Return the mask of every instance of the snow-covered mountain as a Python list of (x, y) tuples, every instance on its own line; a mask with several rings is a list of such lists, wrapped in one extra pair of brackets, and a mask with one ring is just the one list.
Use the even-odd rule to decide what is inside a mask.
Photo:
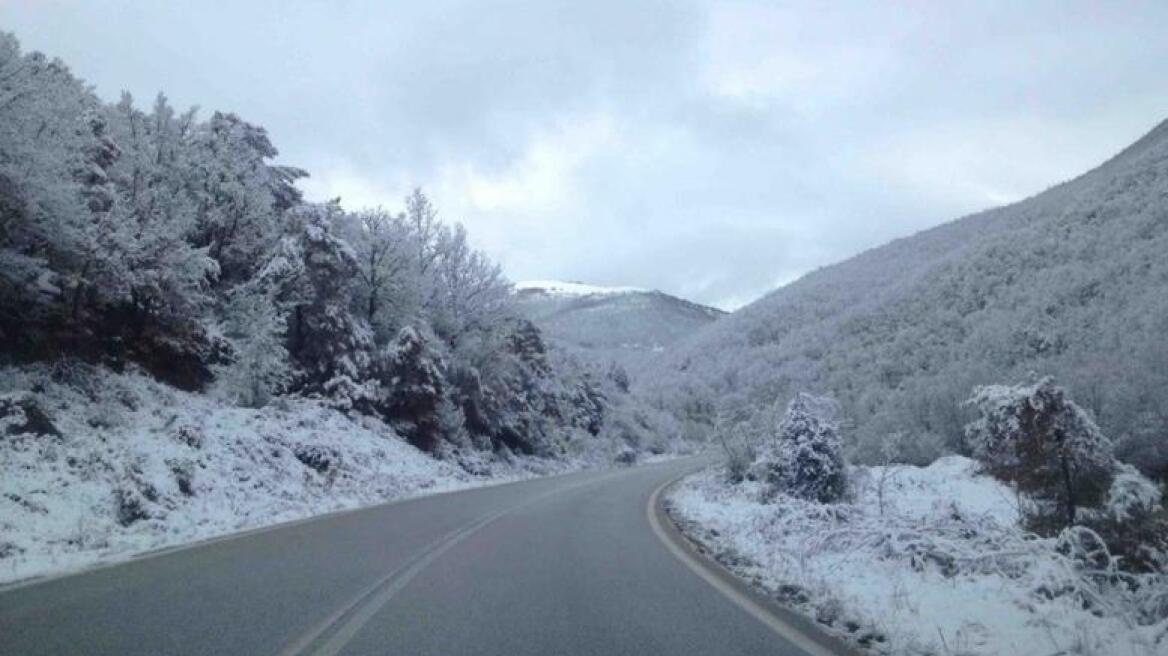
[(657, 291), (633, 287), (603, 287), (574, 282), (546, 281), (528, 281), (515, 284), (516, 300), (521, 312), (535, 323), (549, 338), (583, 356), (604, 364), (610, 361), (620, 364), (635, 376), (647, 360), (658, 356), (679, 340), (718, 320), (725, 312)]
[(1098, 168), (1026, 200), (959, 219), (808, 274), (701, 331), (656, 362), (651, 377), (665, 399), (673, 399), (688, 412), (708, 415), (712, 404), (745, 414), (802, 390), (836, 395), (855, 424), (854, 441), (870, 457), (886, 435), (902, 431), (920, 438), (921, 459), (926, 461), (939, 445), (959, 448), (967, 411), (959, 406), (976, 384), (1018, 381), (1033, 373), (1054, 375), (1096, 418), (1127, 460), (1168, 471), (1168, 276), (1168, 125), (1167, 121)]

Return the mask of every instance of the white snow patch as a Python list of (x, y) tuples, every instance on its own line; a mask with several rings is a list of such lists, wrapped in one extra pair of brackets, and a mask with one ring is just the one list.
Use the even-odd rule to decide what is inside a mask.
[[(996, 480), (976, 474), (973, 460), (947, 456), (928, 467), (854, 468), (855, 503), (825, 505), (782, 496), (772, 504), (761, 503), (761, 485), (755, 483), (727, 484), (723, 467), (712, 468), (689, 477), (673, 489), (666, 502), (684, 530), (740, 576), (752, 580), (794, 608), (813, 617), (837, 633), (882, 654), (1042, 655), (1050, 654), (1147, 655), (1168, 653), (1168, 618), (1146, 627), (1136, 622), (1138, 599), (1121, 584), (1106, 584), (1080, 574), (1071, 560), (1055, 551), (1055, 540), (1031, 536), (1019, 528), (1014, 491)], [(885, 505), (881, 515), (878, 491), (883, 478)], [(1164, 594), (1151, 589), (1162, 577), (1144, 586), (1145, 594)], [(1095, 611), (1084, 609), (1084, 599), (1090, 599)]]
[(574, 282), (552, 281), (544, 280), (518, 282), (514, 284), (515, 291), (541, 291), (551, 295), (570, 296), (613, 295), (629, 293), (647, 292), (647, 289), (628, 286), (597, 286)]

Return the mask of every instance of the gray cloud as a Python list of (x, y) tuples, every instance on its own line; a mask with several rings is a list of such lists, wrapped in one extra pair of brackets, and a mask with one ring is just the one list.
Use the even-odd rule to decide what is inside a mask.
[(1132, 141), (1168, 114), (1168, 88), (1161, 83), (1168, 47), (1160, 32), (1168, 17), (1165, 3), (922, 3), (889, 9), (857, 4), (788, 3), (560, 2), (490, 3), (433, 1), (404, 7), (372, 2), (69, 2), (62, 0), (0, 0), (0, 27), (16, 32), (26, 46), (60, 56), (109, 99), (126, 87), (144, 103), (160, 88), (177, 104), (232, 110), (269, 128), (286, 161), (312, 170), (307, 192), (319, 198), (341, 195), (345, 203), (398, 205), (407, 188), (420, 183), (430, 191), (448, 219), (460, 220), (514, 278), (559, 278), (654, 287), (711, 303), (734, 307), (817, 266), (971, 211), (1017, 199), (1085, 170)]

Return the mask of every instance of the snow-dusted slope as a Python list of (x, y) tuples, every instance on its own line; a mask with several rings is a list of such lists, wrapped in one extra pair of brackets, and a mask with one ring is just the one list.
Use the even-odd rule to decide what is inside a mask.
[(786, 496), (764, 504), (759, 483), (726, 484), (724, 470), (714, 468), (689, 477), (674, 489), (667, 502), (687, 533), (738, 574), (764, 588), (783, 603), (810, 616), (828, 629), (879, 654), (960, 654), (971, 656), (1046, 654), (1108, 654), (1138, 656), (1163, 654), (1168, 642), (1168, 621), (1137, 621), (1162, 603), (1163, 575), (1141, 575), (1142, 586), (1127, 585), (1125, 575), (1101, 577), (1083, 569), (1054, 538), (1039, 538), (1019, 528), (1016, 494), (1007, 485), (977, 473), (976, 462), (952, 455), (923, 468), (902, 466), (854, 469), (855, 503), (826, 505)]
[(259, 410), (230, 406), (208, 395), (182, 392), (138, 374), (115, 374), (103, 369), (75, 364), (0, 369), (0, 405), (32, 401), (50, 420), (60, 435), (21, 431), (28, 412), (7, 413), (0, 422), (0, 582), (68, 570), (100, 561), (123, 559), (135, 553), (250, 528), (403, 497), (454, 489), (573, 467), (569, 462), (520, 458), (510, 463), (480, 461), (469, 467), (483, 472), (475, 477), (456, 464), (435, 459), (409, 445), (379, 420), (350, 418), (318, 401), (284, 397)]
[(757, 408), (802, 390), (837, 395), (856, 424), (858, 440), (871, 451), (883, 435), (900, 430), (956, 443), (965, 420), (958, 406), (976, 384), (1017, 381), (1030, 373), (1052, 374), (1094, 413), (1127, 458), (1144, 466), (1168, 467), (1168, 347), (1168, 139), (1167, 122), (1099, 168), (1027, 200), (960, 219), (816, 271), (721, 320), (670, 351), (650, 378), (662, 383), (662, 396), (671, 399), (679, 388), (727, 407)]
[(635, 377), (647, 359), (657, 356), (676, 342), (720, 318), (724, 313), (717, 309), (700, 305), (660, 292), (631, 287), (603, 287), (571, 282), (531, 281), (516, 284), (516, 299), (521, 312), (534, 322), (554, 341), (585, 357), (606, 364), (610, 361), (623, 365)]

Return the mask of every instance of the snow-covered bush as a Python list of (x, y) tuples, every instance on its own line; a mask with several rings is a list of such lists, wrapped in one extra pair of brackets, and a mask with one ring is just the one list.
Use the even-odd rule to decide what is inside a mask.
[(1106, 516), (1119, 522), (1129, 521), (1140, 517), (1145, 517), (1161, 509), (1161, 492), (1154, 483), (1145, 477), (1134, 466), (1121, 464), (1118, 468), (1103, 506)]
[(829, 399), (799, 393), (791, 400), (773, 437), (763, 442), (755, 468), (768, 486), (767, 495), (773, 495), (781, 493), (821, 502), (838, 501), (846, 495), (848, 486), (846, 465), (834, 412), (835, 404)]
[(733, 483), (739, 483), (745, 480), (749, 475), (758, 458), (759, 441), (744, 422), (738, 422), (734, 424), (715, 426), (714, 431), (714, 439), (719, 442), (726, 457), (728, 482)]
[(1079, 507), (1098, 508), (1106, 498), (1117, 468), (1112, 445), (1090, 416), (1070, 399), (1064, 389), (1055, 385), (1049, 377), (1035, 383), (1012, 386), (1000, 385), (977, 387), (968, 403), (979, 411), (981, 417), (967, 426), (966, 435), (973, 454), (992, 475), (1015, 485), (1034, 502), (1028, 522), (1033, 528), (1047, 532), (1075, 524)]
[(51, 419), (41, 406), (35, 395), (30, 392), (23, 391), (17, 392), (0, 393), (0, 435), (29, 434), (56, 435), (60, 434)]
[(1159, 572), (1168, 578), (1168, 515), (1163, 510), (1161, 490), (1133, 466), (1121, 464), (1118, 468), (1102, 507), (1085, 514), (1081, 521), (1102, 536), (1117, 561), (1117, 567), (1130, 572)]

